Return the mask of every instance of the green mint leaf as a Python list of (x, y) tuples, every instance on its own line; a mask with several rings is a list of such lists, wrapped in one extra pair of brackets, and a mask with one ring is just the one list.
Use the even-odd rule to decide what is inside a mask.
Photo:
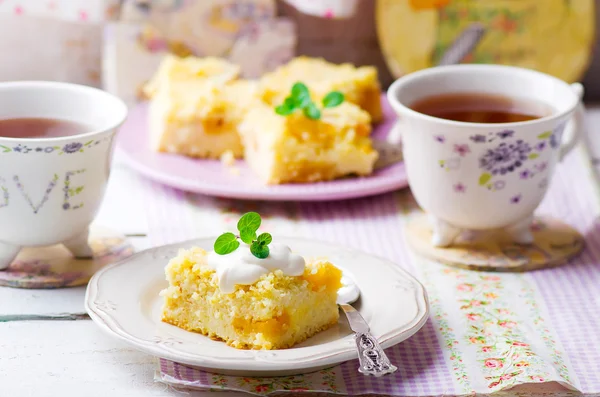
[(272, 236), (268, 233), (261, 233), (256, 240), (259, 243), (268, 245), (269, 244), (272, 242)]
[[(261, 218), (259, 214), (255, 212), (248, 212), (243, 215), (238, 222), (237, 227), (240, 233), (256, 233), (261, 224)], [(253, 240), (257, 237), (254, 236)]]
[(310, 119), (316, 120), (320, 119), (321, 115), (321, 113), (314, 103), (310, 103), (309, 105), (303, 108), (303, 112), (306, 117)]
[(296, 101), (290, 96), (289, 96), (285, 98), (284, 102), (284, 106), (287, 106), (293, 109), (297, 108), (296, 107)]
[(293, 113), (294, 111), (300, 107), (296, 100), (291, 96), (287, 96), (289, 97), (286, 97), (283, 104), (275, 108), (275, 112), (280, 115), (285, 116), (286, 116)]
[(300, 108), (302, 109), (311, 104), (312, 102), (309, 91), (306, 85), (300, 82), (296, 82), (292, 88), (291, 93), (291, 98), (293, 102), (295, 108)]
[(305, 96), (295, 100), (295, 107), (298, 108), (302, 109), (312, 104), (313, 103), (309, 95), (308, 95), (306, 96)]
[(251, 229), (244, 229), (240, 231), (240, 237), (243, 242), (247, 244), (251, 244), (257, 237), (256, 231), (252, 231)]
[(344, 100), (344, 96), (341, 92), (337, 91), (333, 91), (329, 93), (323, 98), (322, 103), (324, 108), (330, 108), (335, 107), (341, 104)]
[(238, 248), (240, 244), (236, 236), (232, 233), (228, 232), (223, 234), (217, 238), (214, 244), (214, 250), (217, 254), (221, 255), (225, 255), (230, 253), (234, 251)]
[(269, 247), (265, 244), (259, 243), (258, 241), (254, 241), (250, 247), (250, 249), (251, 253), (256, 257), (260, 259), (264, 259), (268, 257), (270, 252)]
[(294, 112), (295, 108), (291, 107), (288, 106), (284, 104), (276, 107), (275, 110), (276, 113), (283, 116), (286, 116)]
[(310, 94), (307, 86), (304, 84), (300, 82), (296, 82), (292, 87), (291, 91), (291, 95), (294, 99), (298, 101), (307, 97), (310, 98)]

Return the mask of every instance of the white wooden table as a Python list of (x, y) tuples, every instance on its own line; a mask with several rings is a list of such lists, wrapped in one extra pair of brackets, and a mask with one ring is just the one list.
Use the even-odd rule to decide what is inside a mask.
[[(163, 384), (154, 382), (155, 358), (137, 351), (101, 332), (99, 328), (83, 314), (84, 287), (56, 290), (25, 290), (0, 287), (0, 397), (43, 396), (121, 397), (136, 396), (206, 396), (214, 394), (203, 392), (183, 392), (170, 389)], [(134, 237), (129, 237), (137, 249), (148, 248), (150, 244), (143, 206), (139, 205), (144, 182), (125, 166), (117, 153), (106, 198), (96, 223)], [(600, 140), (595, 136), (594, 127), (600, 123), (600, 106), (589, 106), (587, 146), (600, 165)], [(217, 397), (240, 396), (241, 394), (220, 392)]]

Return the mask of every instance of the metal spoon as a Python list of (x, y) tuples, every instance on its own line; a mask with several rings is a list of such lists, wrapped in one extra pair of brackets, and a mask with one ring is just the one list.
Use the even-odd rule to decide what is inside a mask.
[(350, 327), (355, 333), (355, 341), (358, 352), (360, 366), (357, 371), (365, 375), (372, 375), (376, 377), (380, 377), (395, 372), (398, 368), (392, 364), (375, 337), (371, 335), (369, 326), (362, 316), (351, 304), (358, 300), (360, 295), (360, 291), (354, 280), (346, 276), (342, 276), (342, 282), (343, 286), (338, 293), (337, 303), (344, 312), (348, 320)]

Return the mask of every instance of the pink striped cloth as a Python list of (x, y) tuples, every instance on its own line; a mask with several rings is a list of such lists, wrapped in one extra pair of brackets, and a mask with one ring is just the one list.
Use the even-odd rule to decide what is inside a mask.
[[(237, 390), (262, 395), (280, 391), (308, 390), (353, 395), (373, 393), (400, 396), (458, 395), (495, 392), (517, 387), (533, 392), (547, 390), (568, 394), (600, 395), (600, 227), (597, 220), (600, 198), (587, 156), (582, 149), (572, 154), (558, 167), (549, 192), (537, 213), (553, 216), (568, 222), (584, 234), (587, 246), (582, 255), (563, 267), (520, 274), (474, 272), (454, 269), (412, 256), (404, 242), (403, 223), (416, 206), (408, 190), (357, 200), (317, 203), (280, 203), (246, 202), (205, 197), (181, 192), (148, 182), (152, 192), (147, 203), (152, 242), (159, 244), (216, 234), (232, 224), (239, 214), (249, 210), (256, 210), (265, 216), (271, 230), (277, 233), (302, 236), (344, 244), (391, 259), (421, 280), (428, 290), (431, 302), (431, 317), (422, 330), (408, 340), (388, 350), (388, 355), (400, 368), (395, 374), (379, 379), (359, 375), (355, 361), (319, 373), (293, 377), (248, 379), (209, 374), (161, 359), (157, 379), (172, 385), (214, 390)], [(472, 302), (478, 292), (469, 290), (474, 285), (482, 285), (491, 290), (482, 293), (490, 299), (489, 312), (463, 314), (465, 297)], [(499, 334), (474, 335), (474, 324), (490, 325), (490, 320)], [(480, 318), (489, 315), (492, 320)]]

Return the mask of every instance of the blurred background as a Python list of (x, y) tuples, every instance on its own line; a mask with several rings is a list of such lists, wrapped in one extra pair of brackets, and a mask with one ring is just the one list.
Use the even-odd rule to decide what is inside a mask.
[(153, 73), (164, 54), (170, 52), (178, 55), (219, 56), (240, 64), (246, 77), (255, 77), (282, 64), (297, 55), (320, 56), (337, 63), (350, 62), (359, 65), (376, 65), (384, 87), (403, 74), (442, 63), (495, 63), (522, 66), (552, 74), (569, 82), (584, 81), (587, 101), (600, 99), (600, 41), (595, 27), (600, 19), (600, 0), (1, 0), (0, 5), (0, 50), (4, 54), (0, 69), (0, 80), (40, 79), (66, 81), (102, 87), (131, 103), (141, 100), (140, 87)]

